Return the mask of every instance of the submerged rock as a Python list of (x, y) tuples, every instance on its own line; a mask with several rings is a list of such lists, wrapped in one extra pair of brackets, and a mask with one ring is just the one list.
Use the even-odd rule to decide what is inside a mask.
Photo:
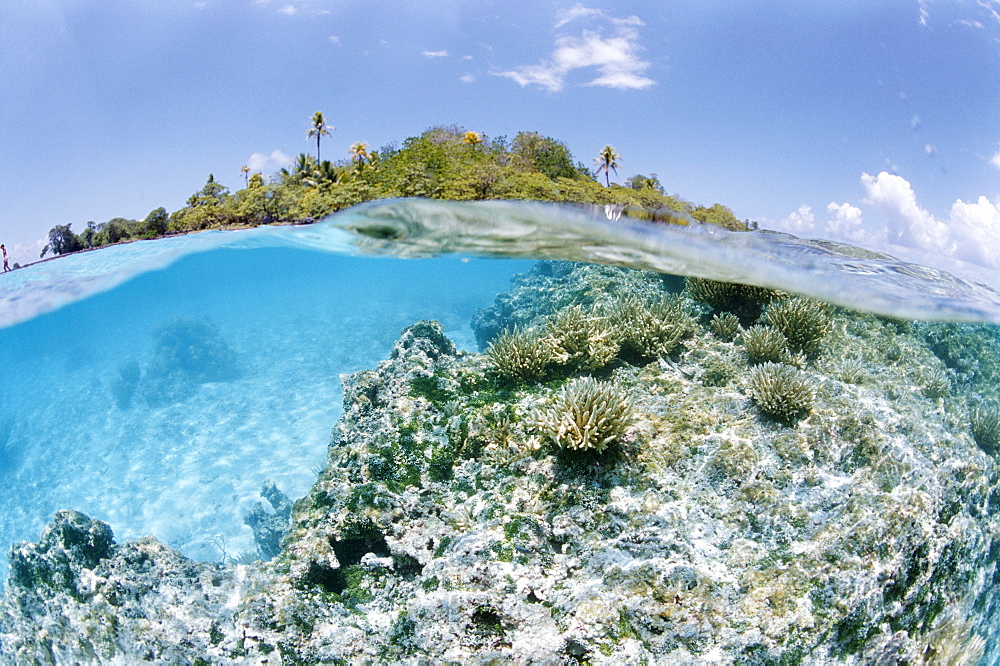
[[(510, 383), (495, 373), (487, 355), (458, 353), (435, 321), (409, 327), (379, 367), (344, 377), (344, 414), (334, 428), (327, 464), (309, 494), (295, 503), (280, 554), (272, 562), (223, 567), (193, 562), (149, 538), (117, 546), (107, 525), (73, 512), (60, 512), (37, 544), (15, 545), (0, 621), (0, 658), (31, 663), (152, 660), (194, 663), (485, 663), (968, 663), (982, 656), (997, 617), (1000, 477), (995, 459), (976, 444), (968, 428), (969, 405), (979, 400), (937, 380), (934, 391), (925, 390), (927, 379), (949, 372), (927, 343), (927, 334), (869, 316), (834, 311), (820, 345), (792, 359), (814, 393), (808, 409), (778, 420), (759, 409), (747, 383), (752, 364), (740, 338), (715, 334), (707, 312), (687, 300), (695, 332), (644, 364), (623, 355), (599, 369), (599, 379), (629, 400), (633, 414), (602, 450), (561, 448), (536, 416), (554, 408), (573, 377), (561, 376), (546, 383)], [(529, 303), (530, 289), (566, 290), (547, 296), (556, 309), (612, 298), (616, 294), (595, 295), (592, 269), (559, 266), (559, 286), (542, 279), (522, 283), (506, 302)], [(635, 298), (656, 299), (668, 288), (655, 279), (628, 277)], [(509, 320), (520, 325), (555, 313), (541, 308)]]

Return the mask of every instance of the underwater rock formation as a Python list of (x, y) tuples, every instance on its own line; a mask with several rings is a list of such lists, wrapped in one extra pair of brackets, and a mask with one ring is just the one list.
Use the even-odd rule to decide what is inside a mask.
[[(506, 381), (485, 354), (459, 353), (434, 321), (409, 327), (379, 367), (345, 377), (344, 413), (333, 430), (327, 465), (308, 494), (295, 503), (280, 553), (272, 561), (226, 567), (193, 562), (149, 538), (116, 545), (106, 524), (62, 511), (38, 542), (11, 549), (12, 572), (0, 610), (0, 659), (31, 663), (153, 660), (213, 663), (485, 663), (967, 663), (999, 655), (983, 641), (1000, 618), (996, 553), (1000, 552), (1000, 476), (996, 460), (974, 441), (967, 415), (986, 396), (964, 394), (958, 381), (931, 394), (919, 388), (929, 374), (951, 372), (930, 346), (926, 332), (866, 315), (830, 310), (820, 346), (810, 347), (793, 370), (810, 383), (811, 409), (785, 421), (761, 416), (746, 385), (753, 366), (741, 340), (713, 333), (712, 308), (681, 294), (693, 330), (665, 355), (645, 362), (621, 353), (593, 371), (584, 365), (544, 383)], [(496, 329), (540, 324), (567, 307), (599, 308), (626, 294), (650, 303), (676, 289), (654, 276), (611, 277), (606, 268), (558, 265), (519, 283), (501, 302), (517, 305)], [(535, 417), (594, 374), (631, 407), (614, 431), (615, 450), (563, 449)], [(607, 294), (594, 286), (598, 276), (616, 290)]]

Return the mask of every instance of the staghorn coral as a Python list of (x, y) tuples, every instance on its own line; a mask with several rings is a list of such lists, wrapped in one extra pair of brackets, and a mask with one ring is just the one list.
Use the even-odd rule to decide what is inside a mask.
[(552, 356), (555, 362), (574, 371), (588, 371), (603, 367), (614, 359), (619, 350), (619, 344), (606, 318), (584, 310), (580, 305), (573, 305), (561, 310), (548, 321), (545, 339), (552, 350)]
[(652, 303), (643, 300), (633, 295), (628, 295), (618, 300), (608, 315), (608, 322), (618, 338), (623, 352), (641, 359), (650, 359), (668, 356), (676, 347), (681, 339), (690, 335), (695, 326), (694, 318), (687, 312), (682, 301), (676, 297), (664, 297)]
[(709, 323), (710, 327), (715, 334), (722, 339), (728, 341), (732, 341), (741, 329), (738, 317), (729, 312), (715, 313)]
[(747, 392), (763, 413), (783, 423), (792, 423), (804, 417), (813, 407), (815, 400), (815, 391), (812, 383), (803, 372), (792, 366), (779, 363), (765, 362), (751, 370), (747, 378)]
[(526, 330), (515, 325), (512, 329), (505, 331), (489, 344), (487, 353), (493, 367), (500, 376), (511, 381), (526, 382), (538, 381), (542, 378), (549, 364), (554, 361), (553, 348), (548, 339), (531, 329)]
[(777, 329), (772, 326), (764, 325), (754, 325), (744, 331), (742, 338), (750, 363), (754, 365), (766, 362), (782, 362), (788, 360), (789, 354), (787, 341), (784, 335)]
[(612, 383), (598, 381), (588, 376), (571, 380), (562, 388), (552, 404), (543, 409), (536, 410), (530, 419), (537, 430), (544, 436), (549, 438), (562, 448), (603, 451), (609, 444), (622, 437), (635, 418), (631, 399)]
[(784, 335), (791, 351), (804, 353), (808, 357), (814, 357), (819, 353), (822, 339), (830, 330), (832, 324), (830, 306), (821, 302), (801, 297), (775, 301), (766, 307), (761, 322), (771, 325)]
[(781, 292), (751, 285), (723, 282), (701, 278), (689, 277), (685, 280), (685, 289), (692, 298), (709, 306), (714, 310), (729, 312), (737, 316), (742, 323), (752, 322), (758, 318), (764, 305), (783, 295)]
[(996, 454), (1000, 445), (1000, 405), (993, 403), (987, 403), (974, 406), (969, 414), (970, 429), (976, 443), (986, 452), (992, 455)]

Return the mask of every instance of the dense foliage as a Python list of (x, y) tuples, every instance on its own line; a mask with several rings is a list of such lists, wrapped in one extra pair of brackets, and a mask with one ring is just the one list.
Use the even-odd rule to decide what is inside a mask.
[[(233, 192), (210, 175), (205, 185), (188, 199), (186, 206), (170, 214), (162, 207), (153, 211), (142, 221), (118, 218), (99, 224), (88, 222), (86, 229), (76, 235), (68, 224), (53, 227), (43, 253), (61, 254), (130, 240), (214, 228), (312, 221), (352, 205), (379, 198), (412, 196), (456, 200), (506, 199), (622, 205), (655, 210), (683, 211), (700, 221), (736, 230), (747, 229), (726, 206), (698, 207), (666, 192), (655, 174), (630, 176), (625, 186), (596, 180), (598, 173), (618, 168), (621, 157), (609, 146), (604, 147), (594, 172), (575, 160), (564, 143), (534, 132), (521, 132), (512, 139), (501, 137), (492, 139), (456, 126), (434, 127), (401, 143), (370, 152), (364, 143), (353, 144), (346, 159), (333, 163), (301, 153), (293, 164), (267, 179), (244, 166), (245, 188)], [(329, 132), (319, 113), (308, 136), (316, 139), (319, 157), (319, 139)]]

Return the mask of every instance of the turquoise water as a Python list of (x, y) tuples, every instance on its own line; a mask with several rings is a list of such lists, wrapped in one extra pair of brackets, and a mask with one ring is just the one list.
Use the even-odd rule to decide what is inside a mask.
[[(803, 241), (779, 234), (733, 234), (698, 226), (649, 226), (617, 220), (616, 212), (504, 204), (452, 204), (406, 201), (365, 207), (310, 227), (208, 233), (119, 246), (41, 263), (0, 277), (0, 426), (0, 545), (35, 539), (57, 509), (74, 508), (111, 524), (120, 540), (149, 534), (197, 559), (219, 561), (253, 549), (252, 533), (242, 519), (258, 500), (262, 483), (270, 479), (292, 498), (305, 494), (323, 464), (330, 430), (341, 411), (341, 374), (376, 366), (404, 327), (422, 319), (437, 319), (460, 349), (477, 350), (469, 319), (539, 257), (598, 261), (779, 287), (894, 316), (1000, 322), (1000, 296), (992, 288), (847, 247)], [(444, 252), (463, 253), (422, 259), (362, 255), (430, 256)], [(186, 348), (215, 350), (189, 359)], [(502, 256), (503, 260), (472, 257), (476, 254)]]
[[(283, 247), (233, 249), (224, 247), (183, 257), (167, 267), (133, 277), (116, 287), (0, 331), (0, 544), (35, 539), (56, 510), (72, 507), (113, 524), (120, 539), (151, 534), (197, 559), (216, 560), (253, 548), (252, 532), (242, 521), (268, 479), (293, 498), (305, 493), (323, 462), (331, 428), (342, 410), (340, 374), (372, 367), (385, 357), (402, 329), (420, 319), (437, 318), (460, 347), (476, 350), (469, 322), (472, 314), (508, 286), (510, 276), (529, 267), (531, 262), (452, 258), (407, 261), (354, 257)], [(138, 389), (124, 405), (123, 372), (136, 365), (147, 374), (158, 358), (157, 335), (164, 325), (207, 322), (231, 353), (237, 376), (203, 383), (180, 380)], [(64, 258), (7, 275), (56, 267)], [(100, 258), (100, 251), (81, 255), (84, 260)]]

